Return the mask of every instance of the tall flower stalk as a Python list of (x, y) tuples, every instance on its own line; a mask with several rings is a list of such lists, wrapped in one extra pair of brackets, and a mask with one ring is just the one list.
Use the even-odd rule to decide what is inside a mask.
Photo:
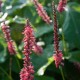
[(34, 78), (33, 73), (34, 75), (34, 70), (31, 62), (30, 59), (31, 49), (32, 51), (33, 46), (35, 43), (35, 38), (33, 34), (33, 30), (30, 24), (29, 20), (27, 20), (27, 23), (23, 32), (24, 36), (23, 43), (24, 41), (24, 48), (23, 53), (25, 57), (22, 59), (24, 60), (23, 67), (20, 73), (20, 80), (33, 80)]
[(54, 27), (54, 53), (53, 57), (55, 61), (56, 68), (58, 68), (62, 61), (62, 55), (63, 57), (62, 52), (62, 51), (59, 50), (59, 40), (58, 35), (59, 37), (58, 33), (58, 29), (57, 18), (55, 6), (54, 2), (52, 2), (53, 15), (54, 21), (53, 19)]
[(1, 27), (4, 34), (4, 39), (5, 37), (8, 47), (8, 49), (11, 55), (14, 55), (16, 52), (13, 40), (11, 38), (10, 30), (9, 26), (8, 26), (4, 23), (6, 22), (2, 23), (2, 27)]
[(44, 9), (42, 5), (42, 4), (39, 3), (38, 0), (33, 0), (33, 2), (39, 15), (47, 24), (50, 24), (51, 22), (50, 18), (47, 13)]

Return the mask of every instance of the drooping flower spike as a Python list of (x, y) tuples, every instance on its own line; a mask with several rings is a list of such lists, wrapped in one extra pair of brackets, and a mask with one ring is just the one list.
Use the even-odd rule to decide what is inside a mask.
[(54, 55), (53, 56), (55, 63), (57, 69), (61, 63), (63, 59), (62, 58), (63, 56), (62, 51), (59, 50), (59, 44), (58, 33), (58, 29), (57, 18), (55, 6), (54, 2), (52, 2), (53, 15), (54, 19), (53, 21), (54, 25)]
[(8, 49), (11, 55), (17, 54), (16, 53), (16, 52), (13, 40), (12, 41), (11, 36), (9, 26), (6, 25), (4, 21), (2, 24), (2, 27), (1, 27), (4, 34), (4, 36), (6, 40), (8, 47)]
[(39, 0), (33, 0), (33, 2), (39, 15), (47, 24), (49, 24), (53, 21), (51, 20), (50, 19), (50, 18), (47, 13), (44, 9), (42, 5), (37, 1)]
[(35, 38), (33, 34), (33, 30), (30, 24), (29, 20), (27, 20), (27, 23), (23, 32), (24, 36), (23, 43), (24, 41), (24, 48), (23, 53), (25, 57), (23, 58), (24, 62), (23, 67), (20, 73), (20, 80), (33, 80), (34, 78), (33, 73), (34, 75), (34, 70), (32, 64), (30, 60), (30, 57), (31, 51), (35, 43)]
[(67, 5), (67, 0), (60, 0), (58, 5), (57, 9), (59, 12), (63, 12), (65, 9), (66, 3)]
[(38, 55), (41, 55), (43, 51), (43, 48), (41, 46), (37, 45), (37, 43), (33, 46), (32, 50)]

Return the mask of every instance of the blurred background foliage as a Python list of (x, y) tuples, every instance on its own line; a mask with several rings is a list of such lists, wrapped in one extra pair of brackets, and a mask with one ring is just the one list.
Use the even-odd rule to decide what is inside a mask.
[[(26, 18), (29, 18), (33, 27), (35, 31), (35, 33), (36, 41), (40, 44), (45, 44), (42, 46), (44, 50), (42, 54), (41, 55), (37, 55), (33, 53), (32, 52), (31, 59), (31, 60), (34, 66), (35, 72), (35, 79), (33, 80), (63, 80), (64, 77), (64, 80), (80, 80), (80, 0), (68, 0), (68, 3), (66, 7), (66, 11), (62, 12), (64, 13), (59, 13), (57, 12), (58, 23), (59, 27), (59, 40), (60, 48), (63, 52), (64, 58), (64, 66), (60, 66), (60, 68), (58, 69), (56, 69), (52, 56), (54, 52), (53, 45), (53, 24), (48, 25), (39, 17), (34, 6), (32, 2), (32, 0), (3, 0), (2, 6), (0, 14), (0, 23), (5, 20), (6, 20), (6, 24), (7, 22), (10, 27), (12, 40), (13, 39), (15, 42), (16, 48), (18, 53), (14, 56), (10, 56), (10, 55), (7, 49), (7, 45), (3, 34), (0, 25), (0, 80), (19, 80), (19, 73), (22, 67), (23, 67), (22, 63), (23, 64), (22, 58), (24, 57), (22, 53), (23, 45), (22, 41), (23, 37), (22, 32), (24, 28), (24, 26), (26, 22)], [(40, 2), (44, 7), (51, 19), (53, 18), (51, 5), (52, 1), (53, 0), (39, 0)], [(59, 0), (55, 0), (56, 6), (57, 6)]]

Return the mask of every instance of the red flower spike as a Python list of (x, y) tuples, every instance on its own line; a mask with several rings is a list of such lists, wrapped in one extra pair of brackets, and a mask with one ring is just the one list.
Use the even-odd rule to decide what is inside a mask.
[(63, 12), (65, 9), (66, 3), (67, 5), (67, 0), (60, 0), (59, 4), (58, 5), (57, 9), (59, 12)]
[(5, 38), (7, 42), (11, 40), (10, 31), (9, 26), (6, 26), (4, 22), (2, 26), (3, 27), (1, 27), (4, 34)]
[(23, 40), (24, 44), (24, 48), (23, 53), (25, 57), (23, 58), (24, 62), (23, 67), (20, 73), (20, 80), (33, 80), (34, 78), (33, 73), (34, 75), (34, 66), (33, 68), (32, 64), (30, 60), (30, 57), (31, 51), (35, 43), (35, 38), (33, 34), (33, 30), (30, 24), (29, 20), (27, 20), (27, 23), (23, 32), (24, 36)]
[(9, 51), (11, 55), (14, 55), (16, 52), (15, 47), (11, 38), (9, 26), (5, 25), (5, 23), (3, 23), (2, 27), (1, 27), (4, 34), (4, 36), (7, 42), (8, 48)]
[(58, 68), (60, 64), (61, 64), (63, 59), (62, 58), (63, 56), (62, 51), (58, 51), (58, 53), (55, 53), (53, 56), (55, 62), (56, 68)]
[(52, 4), (53, 13), (54, 19), (54, 50), (55, 54), (53, 56), (55, 62), (56, 68), (58, 68), (62, 61), (62, 57), (63, 57), (62, 51), (59, 50), (59, 45), (58, 32), (58, 28), (57, 19), (55, 6), (54, 1)]
[(37, 54), (39, 55), (42, 54), (43, 50), (44, 49), (40, 46), (36, 44), (34, 45), (32, 50)]
[(11, 55), (14, 55), (15, 52), (16, 54), (15, 49), (13, 42), (14, 41), (9, 41), (8, 43), (7, 41), (8, 49)]
[(47, 24), (50, 24), (51, 22), (50, 18), (47, 14), (47, 13), (44, 9), (42, 5), (37, 1), (39, 0), (33, 0), (33, 2), (39, 15)]
[(53, 1), (52, 5), (53, 11), (54, 22), (53, 20), (54, 24), (54, 51), (57, 52), (58, 52), (59, 48), (59, 44), (58, 33), (58, 29), (57, 18), (55, 6)]
[[(26, 25), (23, 33), (25, 37), (24, 37), (23, 42), (26, 43), (24, 44), (24, 48), (27, 49), (29, 47), (30, 48), (30, 51), (35, 43), (35, 38), (33, 34), (33, 30), (28, 20), (27, 20), (27, 25)], [(27, 44), (28, 46), (26, 46)], [(28, 43), (29, 43), (29, 46)], [(28, 42), (29, 41), (29, 42)]]

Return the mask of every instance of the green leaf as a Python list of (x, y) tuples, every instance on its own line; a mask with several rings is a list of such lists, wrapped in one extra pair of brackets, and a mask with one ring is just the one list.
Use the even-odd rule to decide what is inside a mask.
[(80, 62), (80, 51), (72, 51), (74, 52), (69, 52), (70, 56), (70, 60), (73, 61), (75, 61)]
[(12, 14), (14, 12), (19, 9), (21, 9), (27, 5), (27, 2), (25, 0), (24, 4), (18, 0), (19, 1), (12, 0), (14, 1), (10, 1), (6, 0), (3, 6), (2, 5), (2, 10), (3, 12), (7, 12), (8, 14)]
[(43, 35), (52, 31), (53, 31), (53, 27), (49, 25), (43, 25), (45, 26), (41, 26), (37, 27), (37, 31), (35, 32), (35, 36), (38, 37), (42, 36)]
[(44, 73), (47, 68), (53, 61), (53, 57), (49, 57), (51, 58), (48, 58), (48, 62), (38, 70), (37, 74), (40, 76), (44, 75)]
[[(22, 35), (23, 37), (22, 33), (24, 26), (25, 25), (13, 23), (11, 27), (11, 36), (13, 40), (18, 42), (19, 44), (22, 39)], [(13, 26), (13, 24), (14, 24), (14, 25)]]
[(12, 66), (11, 64), (12, 70), (13, 71), (17, 73), (19, 73), (21, 68), (20, 67), (19, 59), (15, 56), (13, 56), (12, 61)]
[(47, 32), (47, 33), (42, 35), (41, 38), (43, 42), (44, 40), (45, 45), (49, 45), (53, 43), (53, 31), (49, 32)]
[(25, 24), (26, 23), (26, 19), (24, 18), (22, 18), (16, 15), (13, 19), (13, 21), (19, 24)]
[(35, 79), (33, 80), (56, 80), (54, 78), (46, 76), (35, 76)]
[(6, 59), (7, 51), (6, 53), (6, 48), (3, 49), (5, 50), (0, 51), (0, 63), (3, 63)]
[(48, 45), (44, 50), (42, 55), (38, 56), (34, 54), (32, 54), (31, 59), (32, 57), (32, 62), (36, 71), (39, 69), (48, 62), (48, 58), (52, 57), (53, 53), (53, 45)]
[(70, 46), (71, 44), (74, 49), (74, 47), (80, 49), (80, 5), (76, 3), (69, 3), (67, 7), (68, 9), (66, 13), (66, 17), (63, 27), (63, 31), (65, 39), (69, 44)]

